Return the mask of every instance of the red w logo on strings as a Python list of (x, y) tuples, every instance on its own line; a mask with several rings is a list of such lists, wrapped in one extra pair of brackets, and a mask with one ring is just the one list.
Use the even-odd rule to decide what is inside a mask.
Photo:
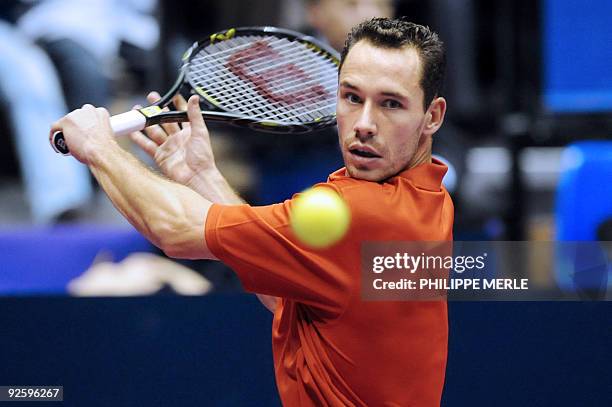
[[(259, 72), (248, 67), (255, 61), (264, 61), (267, 66), (282, 62), (283, 56), (264, 41), (257, 41), (247, 48), (236, 52), (228, 58), (226, 65), (230, 71), (241, 79), (252, 83), (259, 94), (269, 100), (280, 103), (290, 105), (307, 100), (324, 100), (330, 95), (321, 84), (313, 84), (304, 88), (304, 84), (311, 83), (312, 79), (301, 69), (291, 62)], [(283, 87), (296, 90), (283, 93)]]

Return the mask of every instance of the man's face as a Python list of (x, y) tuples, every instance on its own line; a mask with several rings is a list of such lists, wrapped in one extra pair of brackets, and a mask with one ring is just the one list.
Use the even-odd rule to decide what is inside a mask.
[(330, 45), (338, 50), (343, 48), (347, 33), (350, 32), (351, 28), (365, 20), (375, 17), (392, 17), (393, 11), (392, 0), (319, 0), (309, 7), (308, 12), (309, 23), (326, 38)]
[(423, 110), (424, 93), (419, 83), (421, 75), (421, 61), (415, 48), (390, 49), (377, 47), (363, 39), (352, 46), (340, 71), (337, 110), (339, 141), (345, 165), (350, 176), (371, 181), (381, 181), (419, 163), (428, 157), (431, 135), (438, 129), (431, 127), (431, 113)]

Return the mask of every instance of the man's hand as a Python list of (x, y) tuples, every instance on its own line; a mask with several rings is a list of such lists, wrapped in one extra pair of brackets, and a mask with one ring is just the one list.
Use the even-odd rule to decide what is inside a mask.
[(99, 153), (103, 150), (113, 145), (117, 146), (109, 120), (109, 114), (107, 110), (103, 108), (97, 108), (87, 103), (80, 109), (75, 110), (51, 125), (50, 138), (56, 131), (62, 131), (71, 153), (77, 160), (85, 164), (90, 164), (95, 154)]
[[(198, 175), (203, 175), (206, 171), (216, 169), (208, 130), (202, 117), (199, 105), (199, 99), (197, 95), (191, 96), (187, 103), (182, 96), (178, 95), (172, 100), (177, 110), (187, 110), (190, 123), (182, 123), (182, 128), (176, 123), (165, 124), (148, 127), (143, 132), (135, 132), (130, 135), (131, 139), (149, 155), (154, 159), (156, 163), (167, 177), (184, 185), (191, 186), (195, 181)], [(150, 103), (157, 101), (160, 97), (158, 93), (152, 91), (147, 98)]]
[[(182, 124), (182, 128), (177, 124), (173, 123), (148, 127), (142, 132), (135, 132), (130, 135), (131, 139), (150, 156), (154, 159), (156, 163), (167, 177), (191, 188), (212, 202), (224, 204), (239, 204), (243, 203), (239, 196), (234, 192), (221, 175), (216, 167), (209, 134), (201, 114), (198, 97), (193, 95), (187, 103), (182, 96), (178, 95), (172, 100), (177, 110), (187, 110), (190, 122)], [(278, 301), (275, 297), (257, 294), (258, 298), (267, 309), (274, 313)], [(147, 96), (148, 102), (153, 103), (160, 99), (159, 93), (152, 92)]]

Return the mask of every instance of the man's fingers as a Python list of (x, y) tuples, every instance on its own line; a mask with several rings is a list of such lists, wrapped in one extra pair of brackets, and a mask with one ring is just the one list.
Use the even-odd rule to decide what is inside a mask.
[(52, 143), (54, 134), (59, 131), (62, 131), (62, 125), (60, 124), (62, 119), (59, 119), (51, 125), (49, 136), (49, 142)]
[[(177, 111), (187, 111), (188, 109), (188, 104), (184, 97), (179, 93), (178, 93), (173, 97), (172, 102), (175, 107)], [(184, 122), (180, 125), (184, 128), (189, 127), (191, 123), (187, 122)]]
[[(151, 142), (154, 149), (159, 145), (163, 144), (167, 140), (167, 135), (165, 131), (159, 126), (156, 125), (145, 128), (143, 131), (146, 135), (146, 136), (141, 132), (137, 132), (130, 134), (130, 136), (134, 142), (138, 144), (138, 145), (149, 154), (150, 150), (149, 143), (145, 143), (141, 140), (144, 138)], [(131, 109), (134, 110), (140, 109), (143, 107), (138, 104)], [(132, 135), (137, 133), (142, 137)]]
[(165, 123), (161, 125), (167, 134), (173, 134), (182, 130), (178, 123)]
[(155, 91), (151, 91), (147, 96), (147, 101), (152, 104), (153, 103), (157, 102), (161, 97), (159, 93)]
[(148, 138), (155, 142), (158, 146), (162, 144), (168, 139), (168, 135), (164, 129), (158, 125), (154, 125), (144, 129), (144, 132)]
[(172, 101), (177, 110), (182, 111), (186, 111), (188, 107), (187, 101), (185, 99), (180, 93), (178, 93), (173, 97)]
[(187, 110), (189, 119), (191, 126), (192, 135), (203, 135), (208, 138), (208, 130), (203, 119), (199, 103), (199, 95), (192, 95), (188, 101), (188, 105)]
[[(173, 134), (181, 130), (181, 127), (176, 123), (167, 123), (161, 125), (165, 131), (169, 134)], [(151, 104), (155, 103), (161, 99), (161, 97), (159, 93), (155, 91), (151, 91), (147, 96), (147, 101)], [(166, 106), (163, 110), (167, 111), (169, 110)]]
[(155, 142), (146, 136), (141, 132), (132, 132), (129, 136), (131, 140), (150, 156), (150, 157), (154, 159), (158, 146)]
[(62, 119), (60, 119), (51, 124), (51, 126), (50, 130), (51, 134), (56, 133), (54, 132), (58, 131), (62, 130), (62, 127), (60, 123), (61, 123)]

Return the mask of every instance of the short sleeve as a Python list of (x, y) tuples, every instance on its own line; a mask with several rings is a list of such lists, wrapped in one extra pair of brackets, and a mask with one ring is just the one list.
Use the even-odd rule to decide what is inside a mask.
[(297, 301), (320, 309), (330, 315), (339, 314), (348, 301), (350, 281), (348, 273), (336, 261), (339, 257), (334, 246), (321, 250), (312, 250), (300, 244), (296, 241), (289, 224), (289, 217), (292, 199), (275, 205), (254, 207), (247, 205), (229, 206), (215, 204), (210, 208), (206, 223), (205, 235), (207, 244), (212, 253), (236, 272), (246, 290), (257, 293), (272, 295)]

